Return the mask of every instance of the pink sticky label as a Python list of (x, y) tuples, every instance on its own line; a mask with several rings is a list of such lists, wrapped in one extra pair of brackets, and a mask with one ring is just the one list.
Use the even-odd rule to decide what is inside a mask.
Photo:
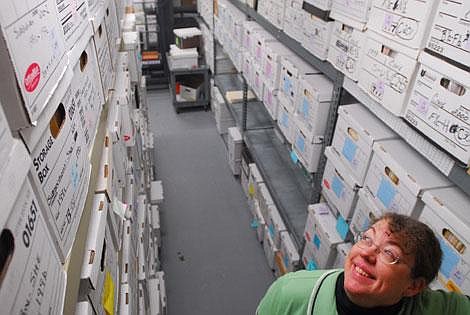
[(33, 92), (37, 87), (39, 83), (40, 79), (40, 66), (36, 63), (32, 63), (28, 68), (26, 71), (24, 78), (24, 86), (27, 92)]
[(426, 114), (428, 112), (429, 106), (429, 102), (424, 98), (420, 97), (420, 98), (416, 106), (416, 110), (420, 113), (422, 114)]
[(265, 71), (266, 69), (266, 75), (267, 77), (271, 77), (272, 69), (271, 63), (267, 63), (265, 69), (266, 67)]

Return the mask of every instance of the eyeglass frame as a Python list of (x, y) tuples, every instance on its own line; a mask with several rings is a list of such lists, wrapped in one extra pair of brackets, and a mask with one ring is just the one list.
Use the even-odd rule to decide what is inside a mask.
[[(369, 236), (368, 236), (364, 234), (370, 230), (370, 229), (363, 231), (356, 235), (354, 239), (354, 244), (359, 246), (359, 248), (364, 249), (368, 249), (372, 248), (372, 245), (376, 247), (375, 251), (378, 257), (383, 257), (380, 253), (385, 254), (383, 247), (384, 246), (380, 246), (375, 243), (373, 238)], [(390, 255), (396, 258), (391, 262), (387, 262), (384, 258), (379, 258), (380, 260), (381, 261), (388, 265), (396, 265), (400, 263), (402, 263), (406, 265), (411, 268), (407, 263), (403, 261), (401, 256), (396, 256), (395, 254), (391, 253), (390, 252)], [(368, 247), (363, 247), (359, 244), (362, 242), (366, 242), (365, 246), (367, 246)], [(365, 235), (370, 241), (363, 240)]]

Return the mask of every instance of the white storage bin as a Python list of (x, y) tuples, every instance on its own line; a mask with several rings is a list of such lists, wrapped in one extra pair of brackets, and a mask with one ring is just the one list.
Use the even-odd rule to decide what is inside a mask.
[(383, 211), (376, 206), (373, 197), (367, 189), (361, 188), (358, 192), (358, 198), (351, 222), (349, 226), (350, 230), (355, 237), (361, 232), (366, 230), (371, 226), (371, 222), (383, 215)]
[(304, 16), (303, 28), (304, 38), (301, 44), (310, 52), (321, 60), (326, 60), (328, 52), (334, 21), (325, 21), (315, 16), (315, 15), (306, 13)]
[(294, 114), (288, 109), (289, 107), (284, 104), (279, 100), (278, 112), (277, 123), (280, 129), (289, 143), (293, 143), (295, 134), (295, 127)]
[(284, 266), (287, 272), (291, 272), (295, 271), (300, 261), (299, 253), (288, 231), (283, 231), (285, 232), (281, 232), (280, 251), (281, 258)]
[(264, 251), (267, 261), (269, 267), (274, 271), (275, 255), (278, 250), (278, 249), (274, 244), (273, 239), (272, 239), (268, 230), (267, 227), (265, 227), (263, 243), (263, 247)]
[(369, 169), (367, 173), (364, 185), (372, 193), (376, 205), (380, 210), (394, 212), (415, 217), (419, 216), (423, 208), (423, 204), (420, 198), (426, 190), (452, 186), (452, 184), (434, 167), (402, 140), (388, 140), (384, 141), (376, 142), (373, 147), (373, 155)]
[(470, 104), (470, 77), (468, 72), (460, 69), (428, 54), (424, 53), (420, 55), (420, 65), (406, 110), (405, 117), (411, 124), (447, 151), (465, 164), (470, 163), (470, 124), (468, 120), (470, 113), (467, 104)]
[(275, 87), (267, 83), (264, 84), (263, 97), (263, 103), (265, 106), (272, 119), (276, 121), (278, 117), (278, 111), (279, 103), (278, 96), (279, 90)]
[(332, 0), (332, 5), (330, 15), (330, 17), (341, 22), (346, 23), (359, 29), (364, 29), (365, 25), (369, 18), (369, 13), (371, 6), (373, 0), (352, 1), (346, 0)]
[(270, 84), (272, 86), (277, 89), (279, 85), (280, 76), (281, 70), (281, 58), (285, 56), (289, 56), (293, 54), (291, 50), (279, 42), (268, 42), (265, 47), (263, 59), (263, 71), (266, 81), (266, 85)]
[(280, 248), (281, 244), (281, 234), (283, 231), (287, 231), (287, 228), (277, 208), (273, 203), (272, 205), (268, 206), (268, 211), (266, 220), (266, 224), (271, 237), (274, 243), (274, 245), (278, 248)]
[(361, 187), (363, 185), (366, 173), (369, 166), (372, 155), (372, 150), (373, 144), (377, 141), (392, 139), (397, 138), (397, 135), (373, 114), (360, 104), (342, 105), (338, 110), (338, 118), (333, 138), (332, 145), (340, 155), (340, 159), (357, 182)]
[(292, 149), (300, 160), (302, 164), (309, 173), (314, 173), (317, 171), (318, 165), (322, 152), (323, 136), (317, 136), (310, 133), (306, 133), (300, 128), (295, 121), (293, 126), (294, 132), (292, 145)]

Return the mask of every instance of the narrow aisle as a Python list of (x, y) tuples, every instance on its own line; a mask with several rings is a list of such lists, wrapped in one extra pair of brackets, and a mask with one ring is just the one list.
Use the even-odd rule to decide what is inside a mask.
[(267, 265), (263, 250), (249, 224), (250, 220), (247, 202), (240, 184), (233, 176), (228, 166), (224, 144), (216, 129), (212, 112), (200, 110), (196, 111), (185, 111), (177, 115), (171, 105), (168, 90), (148, 93), (150, 127), (156, 137), (156, 156), (157, 178), (163, 181), (165, 198), (161, 211), (162, 239), (162, 265), (166, 275), (166, 286), (168, 298), (168, 315), (254, 314), (258, 302), (274, 278), (273, 274)]

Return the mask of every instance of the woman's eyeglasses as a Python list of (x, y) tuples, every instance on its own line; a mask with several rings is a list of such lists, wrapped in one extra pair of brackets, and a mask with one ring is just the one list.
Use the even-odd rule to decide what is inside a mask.
[(367, 234), (367, 231), (364, 232), (362, 232), (355, 237), (355, 244), (359, 247), (363, 249), (369, 249), (375, 246), (378, 259), (379, 258), (382, 262), (391, 265), (397, 264), (401, 261), (399, 249), (395, 245), (387, 244), (380, 246), (375, 243), (374, 239)]

